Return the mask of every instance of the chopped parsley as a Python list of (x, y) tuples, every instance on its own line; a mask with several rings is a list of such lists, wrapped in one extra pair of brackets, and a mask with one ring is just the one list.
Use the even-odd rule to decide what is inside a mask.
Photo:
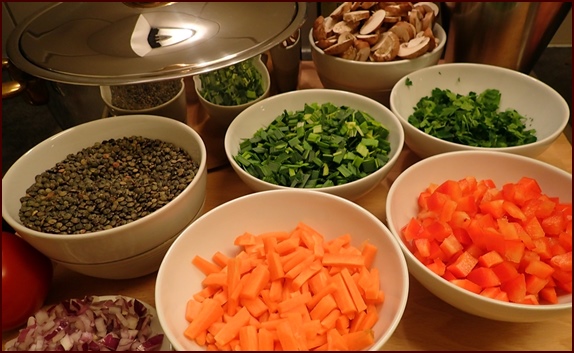
[(412, 86), (413, 82), (410, 80), (411, 79), (407, 77), (405, 83), (406, 86), (408, 87)]
[(468, 95), (457, 94), (447, 89), (434, 88), (430, 96), (421, 98), (414, 108), (414, 112), (408, 119), (409, 123), (425, 133), (444, 140), (470, 146), (495, 148), (517, 146), (532, 143), (537, 140), (535, 129), (530, 129), (526, 127), (527, 118), (518, 113), (515, 109), (499, 110), (501, 95), (500, 91), (495, 89), (487, 89), (479, 94), (470, 91)]

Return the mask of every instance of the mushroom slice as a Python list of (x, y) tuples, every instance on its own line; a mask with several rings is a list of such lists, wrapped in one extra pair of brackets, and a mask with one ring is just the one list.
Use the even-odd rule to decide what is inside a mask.
[(357, 49), (352, 45), (350, 45), (344, 52), (339, 55), (342, 59), (351, 60), (355, 60), (357, 56)]
[(432, 11), (433, 13), (436, 18), (439, 14), (439, 6), (436, 4), (432, 2), (420, 2), (413, 4), (414, 9), (415, 8), (419, 7), (423, 9), (425, 14)]
[(360, 22), (354, 22), (338, 21), (333, 27), (333, 32), (337, 34), (340, 34), (346, 32), (353, 32), (360, 24)]
[(356, 55), (355, 60), (358, 61), (367, 61), (370, 55), (371, 50), (370, 49), (370, 44), (367, 42), (362, 40), (356, 39), (353, 43), (353, 47), (356, 48)]
[(337, 39), (337, 43), (341, 43), (345, 42), (349, 40), (355, 40), (355, 36), (350, 32), (344, 32), (340, 34)]
[(393, 32), (398, 36), (402, 43), (407, 42), (414, 38), (417, 32), (415, 29), (415, 27), (411, 24), (405, 21), (399, 21), (388, 30)]
[(337, 36), (332, 36), (326, 39), (323, 39), (316, 41), (315, 42), (316, 45), (323, 50), (337, 43)]
[(373, 32), (379, 28), (383, 22), (386, 16), (386, 11), (384, 10), (377, 10), (367, 19), (361, 28), (360, 27), (359, 33), (363, 35), (372, 33)]
[(406, 59), (410, 59), (418, 57), (422, 55), (428, 51), (430, 40), (430, 38), (423, 36), (418, 36), (406, 43), (400, 44), (399, 50), (397, 56)]
[(344, 2), (336, 8), (329, 16), (337, 20), (342, 20), (343, 16), (345, 13), (350, 11), (352, 4), (352, 2)]
[(372, 60), (379, 62), (385, 62), (394, 60), (398, 54), (400, 47), (400, 41), (398, 37), (395, 33), (387, 31), (381, 34), (381, 39), (377, 48), (377, 49), (372, 52)]
[(380, 38), (380, 34), (376, 32), (373, 33), (364, 35), (360, 34), (357, 34), (356, 37), (359, 40), (369, 43), (369, 45), (373, 45), (378, 42), (379, 38)]
[(360, 4), (360, 8), (365, 9), (369, 9), (373, 7), (373, 6), (377, 4), (377, 2), (361, 2)]
[(402, 17), (407, 16), (408, 12), (412, 9), (412, 6), (410, 2), (400, 2), (396, 3), (387, 5), (383, 8), (387, 13), (388, 16), (397, 17)]
[(431, 30), (433, 26), (435, 21), (435, 17), (434, 12), (426, 12), (422, 20), (422, 23), (421, 30), (426, 30), (424, 29), (431, 28)]
[(324, 50), (325, 54), (338, 56), (339, 55), (343, 54), (353, 43), (353, 39), (347, 39), (346, 41), (338, 42), (325, 49)]
[(325, 18), (323, 24), (324, 30), (327, 36), (331, 35), (332, 34), (334, 25), (338, 22), (333, 18), (329, 16)]
[(382, 21), (385, 23), (396, 23), (402, 20), (400, 16), (385, 16), (384, 20)]
[(327, 38), (327, 35), (325, 31), (324, 22), (325, 18), (322, 16), (318, 16), (315, 20), (313, 24), (312, 34), (314, 40), (319, 41)]
[(415, 28), (415, 30), (418, 34), (422, 29), (422, 21), (423, 17), (422, 12), (421, 12), (416, 9), (411, 10), (408, 15), (409, 23), (412, 24)]
[(343, 19), (346, 22), (357, 22), (361, 21), (370, 17), (370, 11), (368, 10), (360, 10), (356, 11), (351, 11), (344, 14)]
[(425, 30), (418, 33), (417, 36), (425, 36), (429, 38), (430, 39), (429, 44), (428, 52), (429, 50), (429, 52), (435, 49), (438, 44), (438, 39), (435, 37), (433, 32), (431, 28), (429, 27), (425, 29)]
[(350, 11), (355, 11), (359, 9), (361, 5), (361, 2), (352, 2), (351, 6)]

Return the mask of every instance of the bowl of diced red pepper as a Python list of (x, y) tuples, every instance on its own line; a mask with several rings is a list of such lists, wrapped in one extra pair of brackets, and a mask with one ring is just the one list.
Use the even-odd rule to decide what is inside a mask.
[(467, 313), (494, 320), (513, 322), (534, 322), (571, 314), (572, 302), (572, 175), (564, 170), (531, 158), (506, 153), (486, 151), (461, 151), (435, 155), (412, 165), (401, 174), (390, 187), (386, 205), (386, 222), (406, 257), (410, 273), (427, 289), (442, 300)]

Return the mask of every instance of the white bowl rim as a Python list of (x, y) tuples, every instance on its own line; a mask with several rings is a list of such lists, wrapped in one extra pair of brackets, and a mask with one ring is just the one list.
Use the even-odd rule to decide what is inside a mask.
[[(395, 225), (387, 210), (387, 221), (388, 227), (400, 247), (406, 258), (418, 268), (424, 271), (426, 275), (442, 283), (459, 294), (469, 296), (474, 299), (490, 305), (502, 306), (535, 312), (540, 311), (548, 312), (561, 311), (572, 307), (572, 302), (566, 303), (548, 304), (534, 305), (506, 302), (480, 295), (464, 289), (452, 283), (437, 275), (419, 261), (406, 246), (400, 234), (396, 234), (395, 229), (400, 229), (401, 225)], [(539, 165), (565, 177), (572, 178), (572, 174), (552, 165), (526, 156), (510, 154), (504, 154), (494, 151), (454, 151), (431, 156), (420, 161), (412, 165), (399, 175), (391, 185), (388, 192), (386, 202), (386, 209), (389, 210), (393, 194), (396, 192), (396, 185), (403, 179), (407, 177), (405, 172), (412, 168), (416, 168), (431, 163), (436, 160), (449, 158), (455, 155), (467, 155), (470, 161), (474, 155), (489, 156), (495, 158), (508, 158), (520, 160), (524, 162)]]
[[(183, 127), (187, 132), (191, 134), (198, 143), (199, 150), (202, 157), (198, 164), (198, 169), (196, 174), (192, 181), (172, 201), (180, 199), (185, 195), (193, 191), (192, 189), (199, 183), (203, 173), (207, 172), (207, 153), (205, 144), (199, 134), (192, 128), (188, 125), (172, 119), (153, 115), (125, 115), (91, 121), (64, 130), (46, 139), (30, 149), (15, 162), (8, 170), (5, 176), (14, 171), (13, 166), (17, 166), (25, 160), (28, 155), (40, 150), (52, 144), (56, 140), (77, 130), (89, 132), (94, 126), (103, 125), (109, 125), (113, 130), (113, 125), (114, 119), (128, 119), (132, 120), (139, 119), (150, 121), (155, 121), (170, 125)], [(2, 213), (3, 219), (13, 227), (17, 233), (17, 227), (26, 228), (26, 232), (34, 237), (47, 239), (62, 240), (70, 240), (96, 238), (104, 237), (122, 230), (127, 230), (147, 221), (148, 217), (152, 215), (162, 217), (169, 216), (169, 211), (164, 207), (160, 208), (148, 215), (126, 224), (109, 229), (81, 234), (54, 234), (41, 232), (26, 227), (17, 220), (12, 217), (5, 209), (4, 198), (2, 198)]]
[(366, 67), (375, 65), (379, 67), (389, 66), (396, 67), (400, 65), (403, 66), (412, 64), (413, 62), (417, 62), (417, 59), (425, 58), (435, 53), (443, 50), (446, 44), (447, 35), (443, 28), (439, 23), (435, 23), (433, 28), (433, 32), (438, 33), (442, 36), (444, 36), (444, 40), (441, 40), (437, 46), (433, 50), (413, 59), (404, 59), (389, 61), (388, 62), (360, 61), (345, 59), (332, 55), (325, 54), (323, 50), (315, 45), (315, 42), (312, 35), (313, 29), (310, 29), (308, 38), (311, 46), (313, 50), (322, 55), (332, 58), (336, 62), (344, 63), (349, 64)]
[[(398, 148), (391, 152), (389, 160), (379, 169), (364, 177), (344, 184), (318, 188), (298, 188), (300, 189), (330, 193), (347, 187), (351, 187), (356, 184), (378, 178), (381, 173), (386, 170), (385, 166), (393, 166), (400, 156), (404, 145), (405, 134), (399, 120), (398, 125), (396, 130), (394, 130), (398, 137)], [(381, 103), (373, 99), (356, 93), (334, 89), (318, 88), (310, 89), (291, 91), (275, 95), (266, 99), (263, 104), (267, 104), (276, 100), (288, 98), (295, 95), (304, 95), (315, 92), (320, 93), (325, 93), (336, 95), (352, 96), (359, 100), (376, 104), (389, 113), (397, 121), (396, 115), (388, 108)], [(294, 189), (291, 187), (273, 184), (265, 181), (252, 175), (239, 166), (230, 152), (226, 147), (225, 152), (231, 164), (240, 169), (245, 177), (251, 180), (270, 185), (278, 189)], [(260, 108), (255, 103), (239, 114), (244, 115), (256, 110)], [(237, 119), (231, 122), (227, 131), (231, 131)], [(226, 133), (225, 140), (228, 141), (228, 133)], [(390, 129), (386, 125), (385, 128)]]
[(201, 84), (200, 75), (202, 74), (195, 75), (192, 77), (194, 84), (194, 88), (199, 100), (204, 104), (208, 106), (220, 109), (242, 109), (260, 101), (266, 98), (269, 94), (271, 87), (271, 79), (269, 71), (266, 64), (263, 62), (262, 55), (260, 54), (245, 60), (252, 60), (256, 69), (263, 75), (262, 84), (265, 85), (264, 92), (260, 96), (253, 100), (243, 104), (239, 105), (234, 105), (230, 106), (222, 105), (215, 104), (205, 99), (201, 94)]
[[(450, 147), (465, 150), (473, 150), (498, 151), (512, 153), (517, 153), (521, 150), (528, 147), (544, 145), (553, 141), (561, 134), (568, 123), (570, 115), (570, 109), (565, 99), (551, 87), (545, 83), (531, 76), (515, 70), (488, 64), (474, 63), (443, 63), (434, 66), (426, 67), (405, 75), (395, 84), (391, 90), (389, 103), (392, 110), (403, 125), (404, 129), (408, 129), (418, 136), (423, 136), (433, 141), (438, 142)], [(557, 130), (543, 139), (537, 139), (537, 141), (524, 145), (504, 147), (483, 147), (466, 145), (444, 140), (423, 132), (408, 122), (408, 118), (400, 114), (394, 103), (398, 99), (398, 86), (405, 85), (406, 80), (426, 73), (430, 71), (461, 70), (461, 69), (482, 70), (491, 70), (500, 73), (504, 73), (525, 79), (540, 87), (547, 89), (556, 100), (555, 103), (560, 105), (569, 114), (565, 114)], [(518, 111), (520, 108), (514, 108)]]

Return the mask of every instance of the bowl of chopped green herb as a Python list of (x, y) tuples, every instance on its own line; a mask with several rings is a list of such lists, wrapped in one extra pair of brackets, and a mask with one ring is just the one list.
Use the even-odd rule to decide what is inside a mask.
[(207, 112), (214, 125), (221, 127), (224, 131), (232, 120), (242, 111), (254, 103), (263, 99), (269, 95), (270, 87), (270, 76), (266, 65), (261, 59), (261, 54), (250, 59), (216, 70), (202, 74), (193, 77), (196, 92), (201, 105)]
[(448, 63), (422, 69), (405, 76), (396, 83), (391, 92), (390, 107), (403, 126), (405, 134), (405, 143), (414, 153), (423, 158), (442, 153), (463, 150), (483, 150), (507, 152), (530, 157), (536, 157), (549, 147), (564, 130), (570, 116), (570, 110), (564, 98), (552, 88), (536, 78), (514, 70), (487, 64), (461, 63)]
[(100, 119), (72, 127), (46, 139), (31, 149), (13, 164), (2, 179), (2, 217), (23, 239), (54, 261), (72, 270), (96, 277), (121, 279), (146, 275), (158, 269), (160, 260), (175, 239), (202, 211), (206, 195), (207, 170), (206, 163), (206, 148), (199, 134), (189, 126), (173, 119), (150, 115), (125, 115), (107, 119)]
[(394, 166), (403, 147), (404, 135), (400, 122), (388, 108), (373, 99), (351, 92), (327, 89), (307, 89), (279, 94), (256, 103), (239, 114), (226, 131), (224, 144), (227, 157), (232, 167), (243, 181), (255, 191), (288, 188), (300, 188), (330, 193), (352, 200), (358, 199), (377, 186)]

